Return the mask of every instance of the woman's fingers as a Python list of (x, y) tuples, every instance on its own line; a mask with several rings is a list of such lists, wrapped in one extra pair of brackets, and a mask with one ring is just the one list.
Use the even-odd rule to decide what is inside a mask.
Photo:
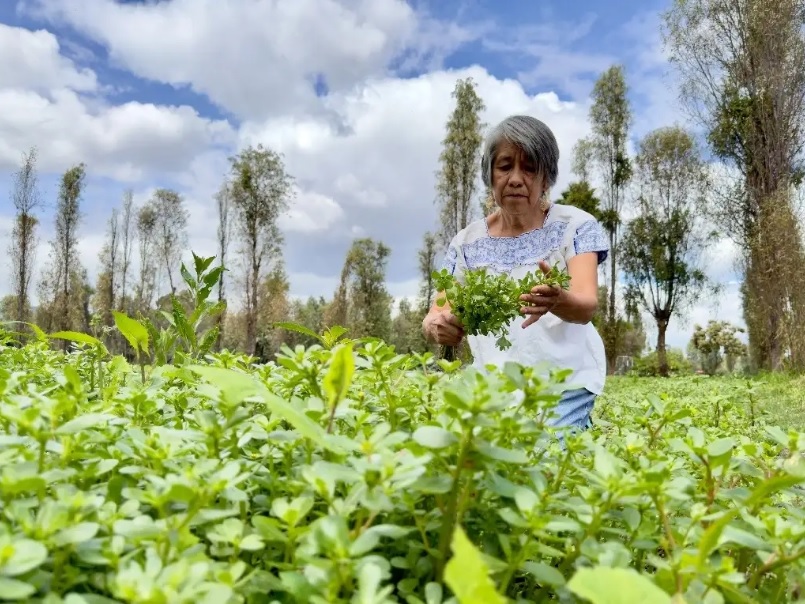
[(448, 313), (445, 317), (447, 324), (454, 326), (463, 332), (463, 326), (457, 317), (451, 313)]
[(558, 296), (560, 292), (559, 288), (554, 286), (546, 285), (539, 285), (532, 288), (530, 295), (551, 296)]
[(540, 319), (543, 315), (544, 314), (530, 314), (522, 324), (521, 327), (524, 329), (531, 325)]
[(440, 319), (436, 326), (436, 334), (440, 344), (449, 345), (456, 345), (460, 342), (464, 335), (463, 327), (454, 315), (450, 314), (439, 318)]

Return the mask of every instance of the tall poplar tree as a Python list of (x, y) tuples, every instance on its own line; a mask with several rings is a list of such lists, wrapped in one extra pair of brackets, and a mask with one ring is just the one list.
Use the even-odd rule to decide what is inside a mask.
[(292, 194), (293, 179), (286, 172), (282, 157), (276, 152), (261, 145), (247, 147), (231, 160), (231, 201), (236, 217), (235, 224), (236, 234), (241, 246), (239, 252), (244, 266), (245, 320), (246, 353), (255, 354), (258, 317), (261, 299), (262, 285), (268, 273), (272, 271), (281, 260), (283, 239), (278, 224), (279, 217), (287, 207)]
[(711, 150), (739, 175), (720, 190), (713, 190), (712, 218), (741, 247), (744, 274), (743, 303), (753, 365), (761, 369), (779, 370), (787, 356), (790, 366), (805, 370), (805, 285), (803, 241), (792, 198), (793, 190), (802, 183), (805, 167), (802, 153), (805, 141), (805, 0), (675, 0), (665, 15), (665, 41), (682, 80), (682, 99), (691, 117), (706, 129)]
[(608, 233), (610, 246), (609, 259), (610, 274), (604, 338), (606, 343), (609, 371), (614, 370), (616, 358), (619, 353), (620, 331), (616, 303), (618, 239), (626, 187), (631, 176), (631, 164), (626, 151), (629, 129), (632, 118), (630, 105), (627, 96), (627, 88), (623, 66), (613, 65), (599, 77), (594, 86), (589, 116), (592, 128), (589, 147), (581, 153), (593, 159), (602, 182), (600, 221)]
[(47, 328), (53, 330), (82, 330), (87, 328), (87, 297), (86, 270), (81, 266), (78, 251), (78, 227), (81, 219), (80, 202), (84, 188), (86, 175), (84, 163), (80, 163), (66, 170), (61, 179), (55, 217), (55, 235), (51, 243), (50, 263), (44, 274), (40, 287), (41, 297), (45, 301), (42, 316)]
[(455, 107), (446, 125), (446, 134), (442, 144), (442, 151), (439, 158), (440, 168), (437, 174), (437, 200), (440, 210), (440, 222), (439, 239), (441, 244), (445, 249), (456, 233), (468, 225), (472, 217), (472, 202), (478, 193), (480, 148), (483, 141), (483, 125), (480, 115), (486, 107), (477, 93), (475, 84), (470, 77), (457, 82), (452, 95), (456, 102)]
[(12, 284), (15, 301), (14, 320), (28, 321), (30, 311), (29, 290), (32, 276), (37, 244), (36, 231), (38, 220), (34, 213), (42, 202), (39, 192), (36, 168), (37, 151), (33, 148), (23, 155), (21, 168), (14, 176), (14, 186), (12, 194), (12, 201), (16, 212), (9, 251), (11, 266)]

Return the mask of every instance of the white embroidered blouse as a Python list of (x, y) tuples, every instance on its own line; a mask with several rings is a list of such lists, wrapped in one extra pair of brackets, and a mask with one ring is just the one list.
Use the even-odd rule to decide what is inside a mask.
[[(448, 247), (443, 266), (461, 282), (463, 270), (485, 267), (491, 272), (508, 274), (519, 279), (527, 273), (539, 270), (538, 263), (542, 259), (552, 266), (557, 263), (561, 269), (567, 270), (567, 261), (578, 253), (597, 252), (599, 266), (607, 258), (609, 250), (608, 237), (598, 221), (590, 214), (574, 206), (553, 203), (542, 228), (511, 237), (490, 236), (485, 218), (473, 222), (455, 236)], [(501, 367), (507, 361), (533, 366), (545, 366), (557, 369), (569, 369), (573, 371), (566, 384), (567, 388), (585, 388), (595, 394), (602, 393), (606, 375), (606, 363), (603, 341), (592, 323), (582, 324), (568, 323), (549, 312), (525, 330), (520, 327), (526, 317), (518, 317), (509, 324), (507, 337), (512, 343), (511, 347), (502, 351), (497, 348), (495, 335), (467, 337), (474, 360), (474, 365), (480, 369), (489, 364)]]

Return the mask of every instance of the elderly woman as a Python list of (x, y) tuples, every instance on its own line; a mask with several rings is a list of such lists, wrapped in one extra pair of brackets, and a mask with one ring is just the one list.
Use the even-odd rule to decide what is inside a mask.
[[(513, 345), (504, 351), (497, 349), (495, 336), (467, 336), (476, 366), (494, 365), (499, 367), (509, 360), (524, 365), (543, 364), (572, 371), (551, 423), (554, 427), (588, 428), (596, 397), (603, 391), (606, 372), (604, 345), (591, 320), (597, 308), (598, 296), (597, 268), (607, 257), (609, 249), (606, 233), (592, 215), (573, 206), (550, 203), (548, 193), (557, 180), (559, 151), (553, 132), (542, 122), (530, 116), (508, 117), (492, 130), (485, 144), (481, 162), (483, 181), (491, 190), (496, 208), (491, 214), (470, 224), (455, 235), (447, 250), (444, 265), (460, 282), (463, 271), (481, 268), (519, 278), (536, 269), (547, 271), (556, 263), (571, 276), (569, 291), (540, 285), (522, 297), (522, 314), (509, 325), (507, 337)], [(459, 345), (464, 336), (462, 326), (446, 304), (442, 308), (434, 304), (423, 321), (423, 331), (430, 342), (451, 346)]]

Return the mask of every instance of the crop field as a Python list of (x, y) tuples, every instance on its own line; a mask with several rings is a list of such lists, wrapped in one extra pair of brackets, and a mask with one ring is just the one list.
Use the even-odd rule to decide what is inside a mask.
[(805, 437), (802, 433), (802, 390), (794, 383), (694, 377), (665, 380), (613, 378), (598, 406), (593, 430), (560, 438), (543, 427), (562, 374), (540, 378), (518, 365), (485, 374), (422, 356), (404, 356), (378, 341), (349, 341), (338, 329), (324, 334), (319, 345), (285, 351), (275, 363), (254, 367), (247, 357), (226, 353), (180, 356), (171, 363), (144, 366), (107, 353), (87, 335), (65, 354), (43, 339), (0, 352), (0, 599), (53, 604), (299, 602), (406, 603), (585, 602), (601, 603), (796, 602), (805, 597)]

